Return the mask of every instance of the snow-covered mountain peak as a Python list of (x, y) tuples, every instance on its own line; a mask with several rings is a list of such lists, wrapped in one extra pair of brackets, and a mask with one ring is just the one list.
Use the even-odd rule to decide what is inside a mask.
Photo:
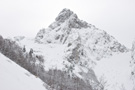
[[(63, 9), (56, 18), (54, 22), (53, 23), (49, 25), (49, 27), (45, 29), (41, 29), (37, 34), (36, 38), (35, 39), (36, 42), (41, 43), (47, 43), (58, 42), (62, 43), (61, 42), (63, 43), (66, 42), (66, 38), (68, 38), (68, 35), (72, 33), (72, 30), (74, 33), (73, 29), (83, 29), (90, 28), (88, 29), (92, 28), (94, 29), (95, 27), (90, 24), (88, 24), (88, 23), (84, 21), (79, 19), (77, 15), (72, 11), (68, 9)], [(53, 39), (55, 40), (52, 40)]]
[[(97, 28), (93, 25), (89, 24), (86, 22), (82, 21), (78, 18), (76, 14), (74, 14), (71, 10), (67, 9), (63, 9), (60, 13), (56, 19), (56, 21), (51, 24), (47, 29), (41, 29), (38, 33), (35, 39), (36, 44), (37, 43), (54, 44), (62, 45), (66, 46), (64, 50), (64, 57), (66, 57), (68, 61), (73, 63), (82, 65), (85, 67), (89, 68), (93, 67), (93, 64), (95, 60), (100, 60), (103, 58), (109, 57), (113, 55), (114, 53), (118, 53), (127, 52), (128, 50), (125, 46), (120, 43), (112, 36), (103, 30)], [(61, 21), (62, 19), (62, 23)]]
[(23, 40), (25, 37), (26, 36), (17, 36), (12, 38), (16, 41), (18, 41)]
[(55, 20), (59, 22), (63, 22), (69, 18), (71, 17), (69, 16), (75, 16), (73, 17), (77, 18), (77, 15), (73, 13), (74, 12), (69, 9), (66, 8), (62, 10), (56, 18)]
[[(55, 21), (46, 29), (41, 29), (37, 34), (36, 39), (35, 37), (35, 42), (40, 43), (52, 43), (63, 44), (67, 44), (67, 46), (71, 44), (72, 47), (76, 46), (75, 43), (76, 42), (77, 42), (82, 45), (87, 49), (85, 50), (90, 50), (88, 51), (92, 53), (89, 55), (93, 55), (99, 58), (106, 56), (106, 54), (111, 55), (113, 51), (114, 52), (123, 52), (127, 51), (127, 48), (123, 45), (118, 42), (115, 38), (107, 33), (103, 30), (97, 28), (93, 25), (89, 24), (86, 22), (79, 19), (75, 13), (68, 9), (63, 9), (59, 14)], [(78, 41), (78, 38), (80, 38), (80, 41)]]
[(50, 25), (49, 28), (53, 29), (59, 26), (62, 26), (64, 22), (66, 24), (67, 28), (85, 28), (89, 27), (88, 23), (87, 23), (84, 21), (80, 20), (76, 14), (72, 11), (70, 9), (66, 9), (66, 8), (62, 10), (58, 15), (55, 20), (55, 22)]

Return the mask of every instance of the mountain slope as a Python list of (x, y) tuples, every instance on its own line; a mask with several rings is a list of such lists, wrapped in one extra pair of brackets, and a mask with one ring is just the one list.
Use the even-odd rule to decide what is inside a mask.
[[(19, 39), (18, 44), (19, 42), (21, 46), (24, 46), (25, 44), (26, 50), (28, 53), (32, 47), (33, 50), (35, 55), (42, 55), (44, 59), (44, 68), (46, 71), (51, 70), (59, 70), (62, 72), (67, 72), (63, 74), (66, 75), (67, 73), (70, 79), (74, 81), (74, 78), (78, 77), (79, 79), (84, 80), (86, 87), (88, 83), (92, 88), (92, 90), (104, 90), (104, 85), (99, 81), (99, 77), (98, 74), (97, 74), (98, 78), (96, 77), (95, 71), (97, 73), (99, 69), (95, 69), (93, 68), (99, 65), (100, 68), (100, 63), (98, 63), (98, 61), (102, 63), (102, 59), (111, 57), (112, 56), (116, 54), (120, 54), (125, 53), (129, 51), (125, 46), (120, 43), (112, 36), (103, 30), (97, 28), (93, 25), (87, 23), (87, 22), (80, 20), (76, 14), (70, 10), (68, 9), (63, 9), (56, 18), (54, 22), (47, 28), (45, 29), (41, 29), (37, 34), (35, 38), (36, 39), (26, 39), (28, 38)], [(68, 82), (66, 84), (66, 79), (64, 78), (65, 82), (64, 87), (68, 87), (69, 88), (71, 86), (66, 86)], [(84, 86), (83, 84), (83, 89), (86, 90)], [(107, 66), (109, 68), (105, 71), (112, 67)], [(103, 67), (103, 64), (101, 64), (101, 67)], [(74, 90), (76, 87), (73, 86)], [(110, 79), (108, 79), (109, 83)], [(75, 83), (71, 83), (72, 85)], [(111, 64), (108, 62), (107, 62), (107, 63)], [(78, 81), (77, 84), (78, 86)]]
[(105, 90), (133, 90), (135, 89), (135, 85), (134, 81), (135, 82), (132, 75), (131, 76), (131, 72), (132, 68), (130, 63), (131, 59), (131, 52), (129, 52), (127, 53), (117, 54), (109, 58), (103, 59), (99, 61), (97, 61), (97, 65), (95, 66), (94, 70), (96, 74), (97, 78), (101, 80), (101, 79), (105, 80), (103, 81), (106, 82), (104, 86)]
[(19, 66), (15, 63), (0, 53), (0, 90), (47, 90), (44, 85), (46, 84), (43, 82), (38, 78), (37, 78), (33, 75), (21, 67)]

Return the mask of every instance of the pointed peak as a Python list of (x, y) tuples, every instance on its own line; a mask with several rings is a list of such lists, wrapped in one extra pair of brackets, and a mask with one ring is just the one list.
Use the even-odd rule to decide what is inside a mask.
[(65, 8), (59, 13), (59, 14), (56, 18), (55, 20), (61, 22), (63, 22), (69, 18), (70, 16), (74, 14), (75, 17), (76, 16), (77, 17), (76, 13), (75, 15), (74, 12), (69, 9)]
[(68, 13), (72, 13), (74, 12), (69, 9), (65, 8), (59, 13), (67, 12)]

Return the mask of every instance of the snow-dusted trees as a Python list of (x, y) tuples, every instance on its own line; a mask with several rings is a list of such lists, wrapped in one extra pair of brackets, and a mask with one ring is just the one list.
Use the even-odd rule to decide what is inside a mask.
[(29, 52), (29, 54), (32, 58), (33, 51), (32, 47)]
[(26, 52), (26, 49), (24, 45), (23, 50), (23, 52)]
[[(1, 37), (0, 35), (0, 52), (2, 53), (9, 58), (15, 62), (29, 71), (35, 75), (37, 75), (37, 68), (38, 70), (38, 74), (39, 72), (39, 71), (43, 71), (43, 66), (42, 64), (44, 61), (43, 57), (39, 55), (38, 56), (34, 55), (31, 54), (33, 54), (33, 50), (32, 48), (28, 54), (26, 51), (25, 45), (22, 49), (21, 47), (17, 45), (15, 41), (12, 41), (8, 39), (3, 39), (2, 35)], [(40, 63), (35, 63), (38, 61)]]
[(132, 54), (131, 55), (133, 60), (135, 60), (135, 41), (133, 41), (132, 46), (132, 50), (131, 48)]
[(132, 44), (131, 55), (132, 60), (131, 61), (132, 70), (131, 75), (134, 76), (134, 80), (135, 78), (135, 39)]
[(58, 90), (92, 90), (91, 85), (90, 87), (89, 83), (84, 82), (83, 80), (77, 77), (72, 78), (68, 76), (67, 72), (61, 71), (62, 70), (52, 69), (48, 70), (50, 71), (45, 72), (44, 78), (43, 82), (44, 80), (50, 87), (55, 89)]
[(2, 51), (3, 43), (3, 38), (4, 37), (0, 36), (0, 51)]

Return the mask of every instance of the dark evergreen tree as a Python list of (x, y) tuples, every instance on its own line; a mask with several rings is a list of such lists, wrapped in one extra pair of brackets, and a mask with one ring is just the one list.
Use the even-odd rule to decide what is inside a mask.
[(29, 54), (32, 58), (33, 51), (32, 47), (29, 52)]
[(26, 49), (24, 44), (23, 51), (24, 52), (26, 52)]

